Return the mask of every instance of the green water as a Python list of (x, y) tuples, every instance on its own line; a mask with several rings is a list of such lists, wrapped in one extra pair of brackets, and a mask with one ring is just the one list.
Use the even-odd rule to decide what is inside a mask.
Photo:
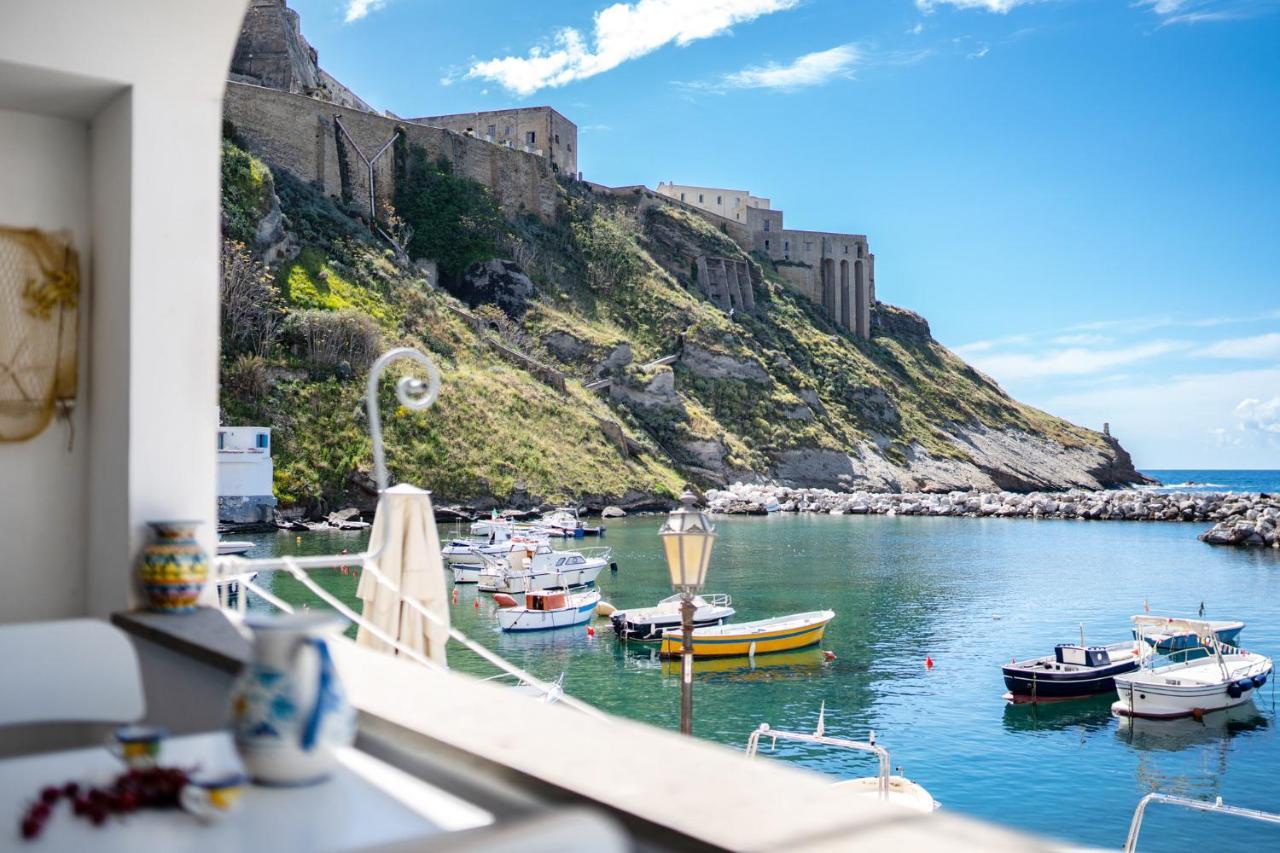
[[(1280, 655), (1280, 557), (1273, 551), (1216, 549), (1196, 541), (1197, 525), (1146, 523), (789, 515), (721, 518), (707, 591), (730, 593), (740, 621), (828, 607), (837, 612), (821, 647), (837, 654), (829, 663), (817, 649), (747, 660), (698, 662), (695, 686), (695, 734), (740, 749), (756, 725), (812, 731), (820, 703), (826, 701), (828, 734), (861, 738), (872, 728), (906, 774), (926, 787), (945, 808), (1082, 844), (1120, 847), (1134, 806), (1153, 789), (1280, 812), (1273, 680), (1252, 705), (1203, 721), (1139, 722), (1132, 728), (1109, 715), (1109, 699), (1034, 707), (1006, 705), (998, 664), (1011, 658), (1050, 653), (1055, 643), (1077, 639), (1083, 623), (1088, 642), (1114, 642), (1127, 637), (1129, 618), (1149, 600), (1152, 612), (1194, 614), (1203, 600), (1208, 616), (1246, 620), (1240, 644), (1252, 651)], [(608, 711), (674, 730), (678, 721), (678, 666), (658, 661), (646, 645), (618, 643), (602, 620), (593, 639), (582, 628), (523, 635), (498, 633), (491, 600), (464, 585), (451, 616), (461, 629), (544, 679), (564, 673), (567, 691)], [(604, 541), (579, 541), (579, 546), (612, 545), (621, 570), (600, 576), (604, 599), (619, 606), (644, 606), (670, 593), (656, 538), (660, 517), (614, 520)], [(1146, 819), (1141, 850), (1280, 848), (1280, 828), (1154, 806)], [(776, 756), (840, 778), (874, 773), (873, 763), (858, 754), (780, 745)], [(262, 535), (255, 553), (320, 553), (363, 548), (363, 534)], [(275, 593), (292, 602), (317, 604), (295, 580), (278, 575), (265, 579)], [(334, 570), (316, 574), (325, 586), (353, 603), (357, 576)], [(454, 668), (489, 676), (494, 670), (463, 649), (449, 659)]]

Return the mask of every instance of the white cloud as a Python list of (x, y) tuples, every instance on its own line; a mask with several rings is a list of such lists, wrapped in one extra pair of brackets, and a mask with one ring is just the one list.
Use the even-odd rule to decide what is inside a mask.
[(722, 88), (754, 89), (765, 88), (786, 91), (823, 84), (835, 78), (848, 78), (852, 76), (854, 68), (864, 60), (861, 52), (851, 43), (822, 51), (806, 54), (785, 65), (773, 63), (762, 66), (749, 67), (725, 76), (722, 81)]
[(966, 59), (980, 59), (985, 57), (989, 52), (989, 46), (984, 45), (979, 49), (966, 55)]
[(1264, 432), (1280, 434), (1280, 395), (1264, 402), (1256, 398), (1247, 398), (1241, 401), (1235, 408), (1234, 413), (1242, 428), (1248, 430), (1259, 430)]
[(347, 0), (344, 19), (346, 23), (351, 23), (367, 16), (370, 12), (379, 10), (385, 6), (386, 0)]
[(1245, 423), (1276, 424), (1277, 412), (1267, 409), (1273, 403), (1257, 403), (1280, 387), (1280, 369), (1184, 374), (1148, 383), (1126, 383), (1023, 400), (1076, 423), (1094, 425), (1110, 421), (1113, 432), (1133, 455), (1139, 468), (1280, 468), (1280, 433), (1256, 427), (1246, 429)]
[[(535, 47), (525, 56), (508, 56), (475, 63), (466, 74), (467, 78), (492, 80), (516, 95), (526, 96), (544, 88), (561, 86), (597, 75), (672, 43), (683, 47), (698, 40), (723, 34), (736, 24), (795, 7), (802, 0), (638, 0), (633, 3), (617, 3), (595, 13), (590, 43), (578, 29), (566, 26), (555, 34), (550, 45)], [(351, 0), (352, 3), (377, 2), (381, 0)]]
[(1053, 344), (1063, 346), (1100, 346), (1109, 344), (1113, 342), (1113, 338), (1099, 334), (1089, 333), (1059, 335), (1051, 340)]
[(920, 35), (923, 30), (923, 22), (917, 22), (914, 26), (910, 28), (907, 32), (912, 35)]
[(937, 6), (948, 5), (958, 9), (981, 9), (992, 13), (1005, 14), (1017, 6), (1026, 5), (1037, 0), (916, 0), (916, 6), (923, 12), (927, 14), (932, 12)]
[(1023, 334), (1018, 334), (997, 338), (977, 341), (952, 347), (952, 351), (962, 355), (988, 352), (998, 348), (1028, 344), (1033, 340), (1031, 336)]
[(1277, 8), (1276, 0), (1136, 0), (1134, 5), (1147, 8), (1161, 18), (1161, 26), (1247, 19), (1272, 12)]
[(1268, 333), (1249, 337), (1225, 339), (1197, 351), (1196, 355), (1215, 358), (1246, 359), (1259, 359), (1280, 358), (1280, 333)]
[(979, 355), (971, 359), (976, 367), (1002, 383), (1055, 376), (1075, 376), (1096, 373), (1124, 365), (1151, 359), (1187, 348), (1189, 344), (1179, 341), (1155, 341), (1111, 350), (1070, 348), (1040, 353), (1019, 353)]

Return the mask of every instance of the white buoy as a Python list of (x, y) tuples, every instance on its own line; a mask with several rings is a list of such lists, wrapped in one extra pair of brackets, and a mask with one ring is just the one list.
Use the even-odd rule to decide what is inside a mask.
[(596, 607), (596, 617), (609, 617), (618, 609), (613, 605), (604, 601), (599, 601)]

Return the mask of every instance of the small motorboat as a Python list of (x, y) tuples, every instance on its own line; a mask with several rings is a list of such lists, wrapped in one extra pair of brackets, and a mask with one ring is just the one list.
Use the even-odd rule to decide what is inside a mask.
[(219, 540), (217, 547), (217, 556), (234, 556), (243, 554), (255, 547), (257, 544), (251, 541)]
[(543, 515), (534, 525), (550, 534), (567, 538), (581, 538), (588, 535), (603, 535), (606, 529), (604, 525), (589, 527), (581, 520), (578, 509), (574, 507), (562, 507)]
[[(612, 553), (609, 548), (568, 551), (554, 551), (546, 542), (535, 545), (529, 544), (510, 550), (505, 559), (487, 560), (476, 577), (481, 592), (498, 592), (513, 593), (557, 587), (583, 586), (594, 582), (609, 563)], [(456, 565), (454, 569), (456, 581), (460, 570), (466, 566)]]
[(1054, 655), (1012, 662), (1001, 667), (1007, 691), (1005, 698), (1016, 703), (1077, 699), (1112, 692), (1115, 676), (1137, 670), (1144, 653), (1151, 653), (1136, 640), (1104, 646), (1090, 646), (1064, 643), (1056, 645)]
[[(618, 637), (625, 640), (652, 641), (662, 640), (662, 631), (668, 628), (679, 628), (681, 624), (681, 611), (682, 595), (676, 594), (663, 599), (651, 607), (616, 610), (610, 617), (613, 628)], [(723, 594), (696, 595), (693, 599), (696, 608), (693, 618), (694, 628), (725, 624), (735, 613), (730, 596)]]
[[(1134, 672), (1116, 676), (1115, 687), (1118, 697), (1110, 709), (1115, 715), (1163, 719), (1194, 716), (1243, 704), (1252, 700), (1254, 692), (1265, 684), (1273, 669), (1271, 658), (1223, 644), (1215, 635), (1215, 622), (1200, 620), (1137, 616), (1133, 620), (1139, 636), (1145, 636), (1148, 631), (1172, 635), (1192, 633), (1199, 639), (1195, 646), (1166, 658), (1145, 657), (1145, 665)], [(1191, 657), (1202, 646), (1208, 653)]]
[[(1154, 628), (1143, 633), (1143, 639), (1162, 654), (1183, 651), (1201, 646), (1200, 638), (1194, 633), (1173, 629), (1169, 627), (1177, 617), (1153, 617), (1143, 615), (1142, 619), (1165, 620), (1164, 626)], [(1213, 635), (1221, 642), (1233, 646), (1246, 624), (1241, 620), (1206, 620), (1206, 624), (1211, 626)], [(1138, 639), (1139, 633), (1135, 626), (1133, 638)]]
[(834, 783), (833, 787), (862, 798), (872, 798), (927, 814), (941, 807), (923, 786), (901, 775), (892, 775), (890, 754), (885, 748), (877, 744), (875, 731), (870, 731), (867, 742), (825, 736), (825, 704), (822, 705), (816, 731), (811, 734), (775, 730), (763, 722), (749, 737), (746, 753), (750, 759), (758, 754), (760, 738), (769, 737), (775, 747), (778, 740), (787, 740), (874, 753), (878, 759), (879, 771), (876, 776), (855, 778)]
[(512, 632), (549, 630), (585, 624), (593, 619), (601, 594), (596, 588), (574, 591), (563, 588), (553, 588), (524, 593), (524, 606), (504, 607), (496, 611), (501, 631)]
[(511, 550), (513, 543), (523, 544), (545, 542), (548, 535), (523, 525), (517, 525), (505, 519), (481, 520), (473, 524), (467, 537), (452, 539), (440, 550), (447, 568), (458, 563), (477, 563), (481, 558), (477, 555), (500, 556)]
[[(747, 656), (792, 650), (814, 645), (821, 641), (827, 625), (836, 615), (830, 610), (821, 610), (742, 623), (734, 623), (695, 629), (693, 633), (693, 654), (697, 658)], [(678, 628), (664, 630), (659, 653), (661, 657), (679, 657), (682, 652), (682, 631)]]

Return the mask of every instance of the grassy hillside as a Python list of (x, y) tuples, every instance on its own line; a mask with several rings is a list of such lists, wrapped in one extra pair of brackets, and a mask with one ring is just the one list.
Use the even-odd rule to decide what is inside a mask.
[[(445, 390), (426, 415), (395, 409), (389, 383), (382, 396), (392, 477), (432, 488), (443, 501), (647, 500), (670, 497), (687, 477), (706, 483), (745, 472), (768, 473), (778, 453), (798, 449), (850, 450), (871, 442), (887, 460), (902, 461), (912, 447), (940, 458), (966, 456), (946, 428), (955, 423), (1025, 430), (1074, 447), (1100, 446), (1101, 437), (1014, 401), (926, 334), (894, 333), (862, 342), (835, 328), (817, 307), (783, 287), (767, 260), (752, 258), (759, 271), (755, 312), (728, 316), (699, 295), (691, 259), (700, 254), (740, 257), (744, 251), (699, 216), (634, 195), (594, 195), (581, 183), (565, 182), (555, 223), (503, 217), (483, 188), (405, 151), (411, 170), (383, 229), (404, 238), (411, 252), (440, 254), (442, 286), (431, 286), (419, 267), (369, 235), (356, 213), (228, 142), (224, 146), (223, 408), (228, 423), (259, 423), (275, 427), (276, 491), (281, 503), (315, 511), (368, 497), (370, 450), (361, 399), (366, 368), (381, 350), (400, 344), (432, 353), (442, 370)], [(514, 259), (533, 282), (535, 293), (518, 312), (473, 305), (490, 331), (480, 332), (456, 311), (464, 306), (452, 293), (475, 296), (464, 280), (465, 265), (487, 256)], [(563, 394), (501, 355), (488, 341), (495, 339), (560, 369), (570, 378)], [(913, 328), (914, 315), (880, 305), (881, 327)], [(642, 364), (682, 347), (684, 356), (673, 365), (642, 370)], [(609, 397), (586, 391), (582, 384), (603, 375), (614, 383)]]

